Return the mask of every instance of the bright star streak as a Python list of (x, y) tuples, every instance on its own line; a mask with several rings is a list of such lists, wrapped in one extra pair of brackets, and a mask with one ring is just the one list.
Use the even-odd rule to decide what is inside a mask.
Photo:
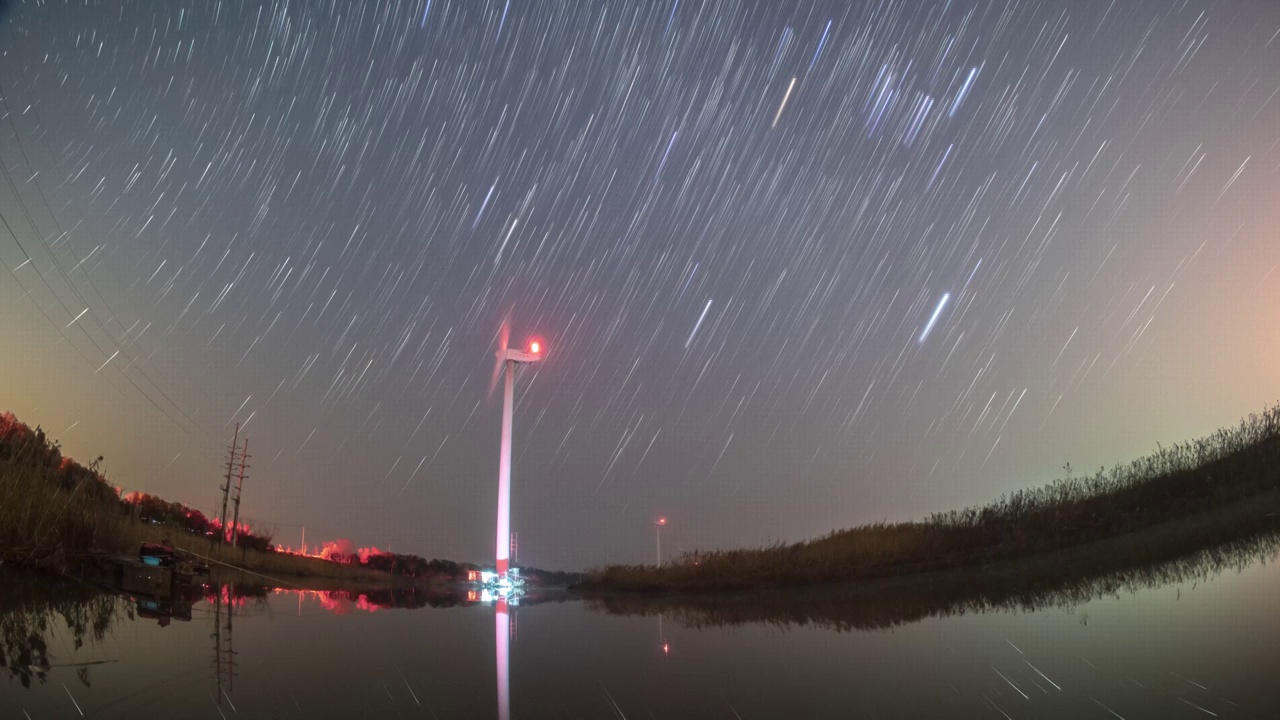
[(940, 301), (917, 341), (923, 343), (928, 336), (935, 323), (949, 300), (949, 293), (944, 293)]
[(712, 304), (712, 300), (709, 299), (694, 327), (684, 345), (685, 349), (688, 349), (707, 313)]
[(808, 68), (807, 72), (811, 72), (821, 53), (827, 39), (832, 23), (833, 22), (829, 20), (822, 35), (819, 43)]
[(473, 231), (478, 225), (489, 202), (496, 187), (496, 180), (489, 190), (482, 204), (473, 221), (472, 227)]
[(789, 84), (783, 99), (772, 123), (770, 128), (776, 128), (779, 120), (783, 112), (796, 83), (797, 78), (793, 77)]
[(95, 370), (94, 374), (97, 374), (104, 368), (118, 355), (120, 351), (118, 350), (110, 356), (100, 367)]
[(675, 141), (678, 136), (678, 131), (673, 131), (673, 132), (668, 145), (662, 157), (656, 172), (655, 173), (655, 180), (660, 175)]
[(953, 117), (966, 96), (978, 71), (978, 68), (972, 68), (967, 77), (948, 112), (948, 117)]

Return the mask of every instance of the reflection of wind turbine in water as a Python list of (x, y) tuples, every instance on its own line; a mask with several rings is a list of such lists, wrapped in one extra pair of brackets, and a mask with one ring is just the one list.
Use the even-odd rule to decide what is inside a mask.
[(499, 598), (496, 603), (495, 622), (496, 674), (498, 716), (500, 720), (510, 720), (510, 687), (509, 664), (509, 650), (511, 630), (508, 605), (505, 599)]
[(543, 348), (538, 340), (531, 341), (527, 352), (508, 348), (509, 324), (504, 320), (499, 333), (499, 346), (496, 356), (496, 361), (489, 388), (490, 395), (495, 388), (500, 375), (505, 375), (500, 460), (496, 544), (497, 584), (508, 585), (509, 554), (511, 545), (510, 524), (511, 466), (512, 422), (515, 372), (517, 364), (528, 364), (540, 361)]

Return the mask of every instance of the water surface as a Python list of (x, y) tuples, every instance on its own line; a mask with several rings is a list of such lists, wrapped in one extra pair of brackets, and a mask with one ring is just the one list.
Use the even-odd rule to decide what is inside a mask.
[(1273, 566), (1278, 540), (1270, 536), (1204, 550), (1139, 568), (1064, 575), (1056, 581), (1005, 587), (983, 581), (981, 593), (955, 578), (796, 595), (796, 601), (624, 599), (582, 601), (568, 594), (518, 604), (469, 602), (464, 595), (433, 608), (422, 597), (219, 586), (197, 590), (186, 601), (162, 606), (101, 593), (86, 586), (9, 575), (0, 577), (0, 717), (190, 718), (801, 718), (805, 717), (1178, 718), (1280, 718), (1276, 673), (1280, 656), (1280, 575)]

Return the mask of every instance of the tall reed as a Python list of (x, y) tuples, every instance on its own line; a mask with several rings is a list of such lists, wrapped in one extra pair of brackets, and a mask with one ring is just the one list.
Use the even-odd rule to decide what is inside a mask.
[(625, 590), (708, 590), (790, 586), (866, 578), (979, 564), (993, 560), (1054, 550), (1128, 533), (1250, 498), (1280, 486), (1280, 409), (1277, 405), (1201, 439), (1159, 448), (1149, 456), (1086, 476), (1069, 475), (1046, 486), (1015, 491), (983, 506), (935, 513), (922, 520), (891, 523), (880, 522), (837, 531), (813, 540), (758, 548), (688, 552), (661, 568), (650, 565), (616, 565), (590, 571), (584, 587)]

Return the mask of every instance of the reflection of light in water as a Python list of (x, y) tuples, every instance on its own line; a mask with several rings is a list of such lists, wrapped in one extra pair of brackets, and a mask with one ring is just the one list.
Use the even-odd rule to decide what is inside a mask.
[(500, 720), (509, 720), (510, 715), (509, 658), (510, 624), (507, 602), (503, 599), (499, 599), (496, 604), (495, 621), (496, 667), (498, 715)]
[[(274, 588), (270, 591), (276, 596), (297, 595), (297, 614), (301, 617), (304, 598), (315, 601), (324, 609), (338, 615), (347, 615), (352, 608), (367, 612), (374, 612), (392, 607), (387, 604), (380, 604), (370, 599), (366, 593), (358, 593), (342, 590), (320, 590), (281, 588)], [(236, 599), (238, 605), (242, 607), (247, 599), (242, 597)], [(230, 602), (224, 595), (224, 603)], [(211, 603), (212, 598), (205, 598)]]
[(669, 645), (666, 641), (663, 629), (663, 613), (658, 613), (658, 621), (659, 639), (664, 656), (669, 654)]

